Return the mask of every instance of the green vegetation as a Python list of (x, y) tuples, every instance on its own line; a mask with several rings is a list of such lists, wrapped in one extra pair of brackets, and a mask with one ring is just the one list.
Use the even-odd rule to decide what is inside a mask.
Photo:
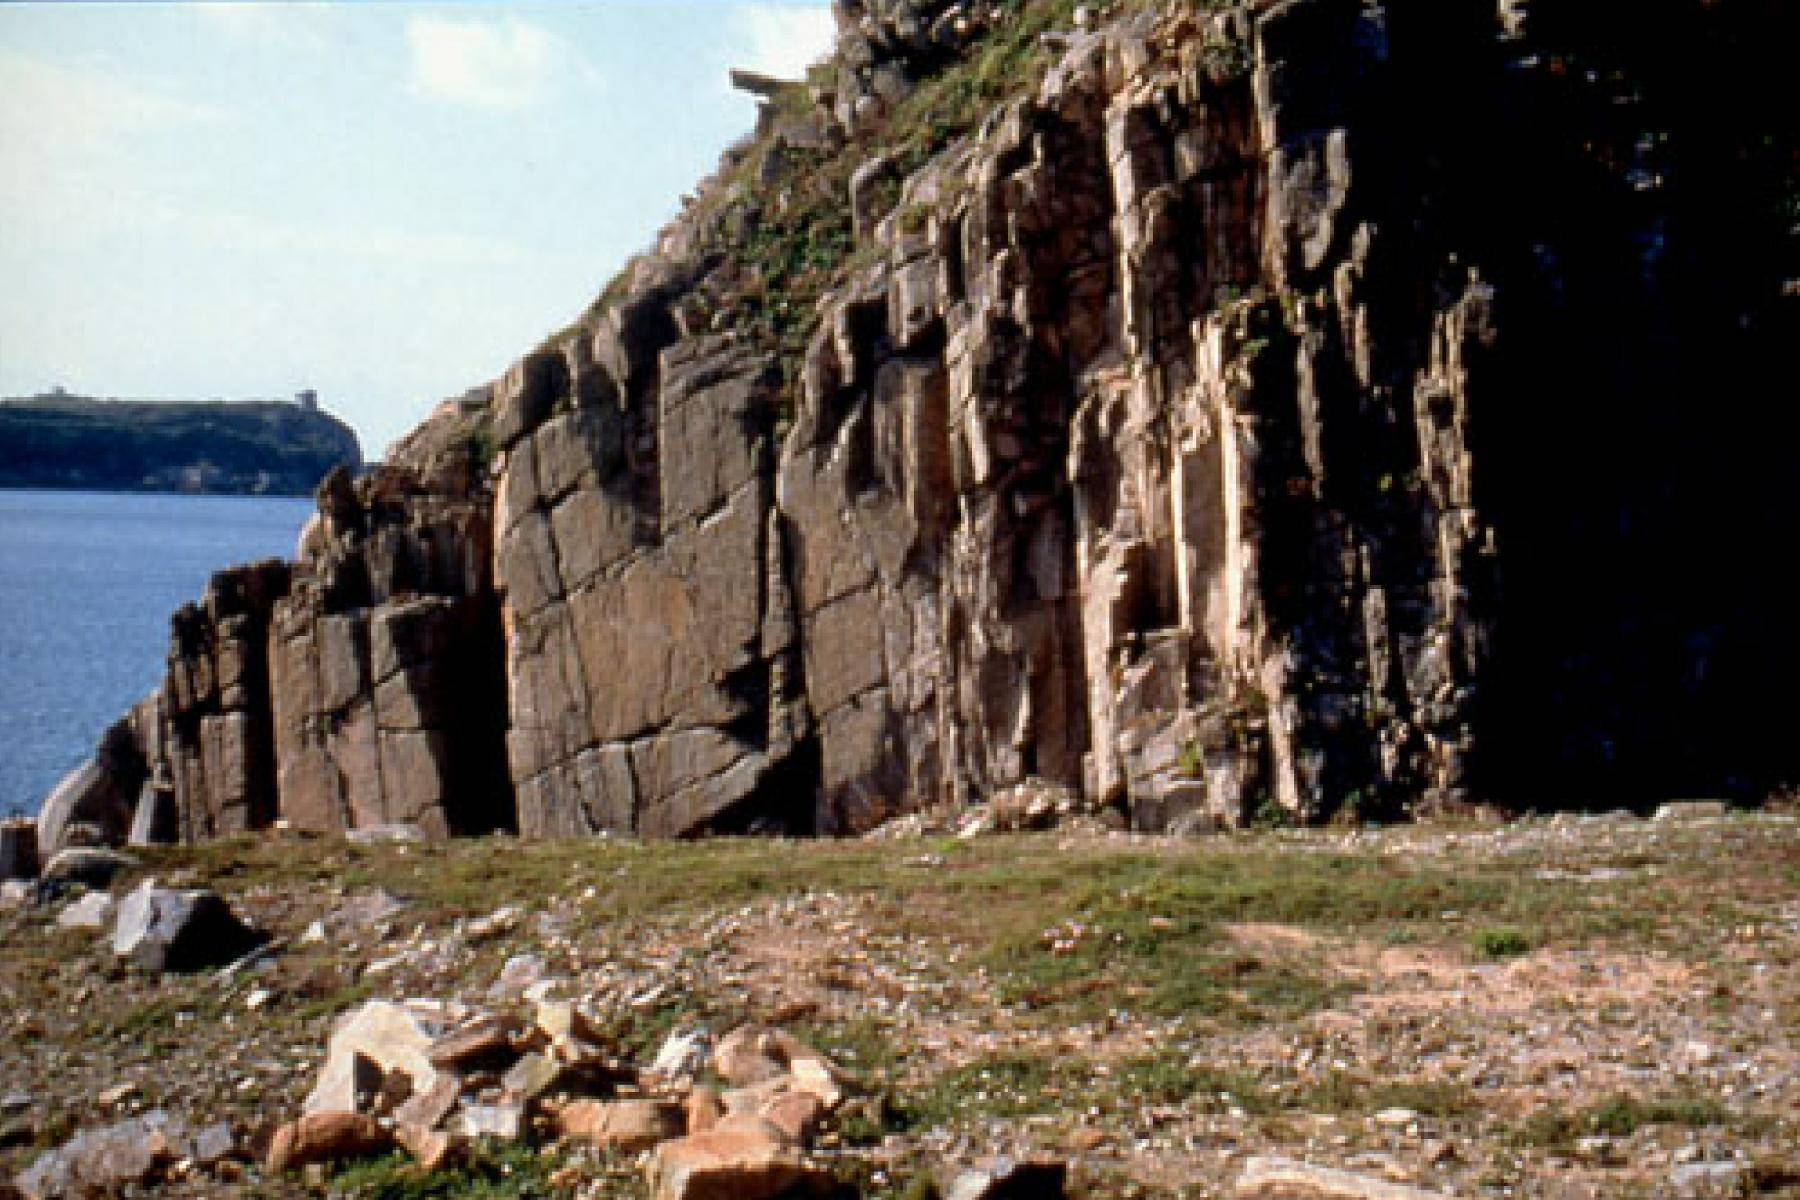
[[(147, 853), (144, 870), (164, 876), (187, 869), (235, 890), (333, 881), (351, 890), (378, 884), (446, 921), (492, 911), (499, 895), (531, 912), (555, 897), (579, 897), (579, 911), (596, 921), (661, 921), (816, 892), (877, 896), (901, 929), (951, 937), (986, 963), (1006, 998), (1053, 1021), (1118, 1004), (1162, 1012), (1201, 1013), (1232, 1022), (1306, 1011), (1331, 999), (1334, 985), (1311, 973), (1314, 956), (1292, 961), (1242, 949), (1225, 934), (1231, 922), (1276, 922), (1328, 935), (1367, 930), (1391, 946), (1474, 940), (1479, 953), (1499, 953), (1621, 935), (1657, 935), (1679, 945), (1684, 921), (1708, 919), (1709, 911), (1670, 896), (1664, 904), (1629, 877), (1601, 888), (1548, 879), (1521, 886), (1515, 866), (1495, 863), (1467, 866), (1290, 848), (1268, 835), (1244, 835), (1172, 850), (1129, 845), (1089, 850), (1075, 869), (1064, 857), (1020, 853), (1021, 839), (937, 840), (920, 844), (940, 865), (923, 872), (882, 843), (820, 843), (751, 839), (645, 845), (628, 842), (509, 843), (502, 853), (491, 840), (472, 839), (426, 849), (322, 842), (297, 855), (290, 840), (264, 837)], [(674, 1016), (650, 1010), (637, 1016), (633, 1040), (645, 1040)]]
[(1358, 1116), (1390, 1109), (1406, 1109), (1428, 1118), (1451, 1119), (1470, 1117), (1482, 1111), (1477, 1097), (1465, 1086), (1442, 1082), (1385, 1082), (1362, 1079), (1343, 1071), (1334, 1071), (1305, 1086), (1290, 1092), (1282, 1102), (1284, 1107), (1298, 1111), (1346, 1116)]
[(1507, 927), (1490, 927), (1477, 930), (1471, 939), (1471, 947), (1478, 956), (1491, 960), (1499, 960), (1519, 956), (1530, 952), (1533, 948), (1532, 940), (1528, 935), (1518, 929)]
[(923, 82), (899, 106), (876, 137), (896, 158), (896, 166), (904, 177), (955, 142), (972, 133), (1003, 103), (1029, 94), (1051, 64), (1054, 51), (1043, 42), (1042, 34), (1071, 26), (1078, 0), (1021, 0), (983, 40), (949, 68)]
[(1177, 771), (1182, 777), (1196, 780), (1202, 776), (1204, 768), (1204, 751), (1198, 740), (1191, 740), (1182, 745), (1177, 760)]
[[(795, 88), (773, 101), (772, 132), (754, 142), (689, 217), (712, 229), (712, 249), (727, 254), (743, 272), (729, 297), (720, 297), (720, 319), (773, 347), (790, 384), (796, 377), (807, 345), (818, 325), (818, 299), (868, 260), (854, 244), (848, 198), (850, 179), (859, 166), (884, 154), (892, 164), (891, 182), (884, 184), (876, 207), (886, 212), (901, 202), (899, 182), (956, 142), (971, 135), (1002, 103), (1030, 93), (1056, 54), (1040, 35), (1071, 26), (1078, 0), (1011, 0), (1002, 19), (966, 52), (923, 81), (887, 116), (840, 148), (818, 149), (798, 145), (781, 134), (782, 127), (810, 120), (813, 101), (805, 88)], [(630, 269), (607, 284), (587, 312), (586, 321), (623, 295)], [(900, 214), (903, 228), (916, 234), (928, 227), (929, 211), (911, 204)], [(829, 86), (835, 67), (828, 63), (810, 73), (812, 86)]]
[(374, 1160), (352, 1164), (339, 1171), (331, 1180), (331, 1194), (349, 1200), (502, 1200), (530, 1197), (541, 1200), (574, 1195), (574, 1185), (559, 1185), (555, 1177), (562, 1164), (558, 1155), (519, 1145), (482, 1142), (459, 1164), (434, 1172), (424, 1171), (404, 1153), (396, 1153)]
[(1191, 1105), (1206, 1111), (1222, 1112), (1234, 1107), (1251, 1114), (1263, 1114), (1274, 1110), (1278, 1104), (1266, 1084), (1248, 1072), (1224, 1070), (1195, 1062), (1187, 1052), (1178, 1054), (1148, 1055), (1126, 1061), (1113, 1071), (1113, 1089), (1119, 1103), (1137, 1105)]
[(1086, 1074), (1080, 1061), (1020, 1054), (997, 1054), (942, 1073), (927, 1089), (908, 1095), (899, 1110), (901, 1129), (927, 1129), (950, 1126), (969, 1116), (1008, 1119), (1055, 1111), (1077, 1096), (1085, 1094)]
[[(143, 850), (138, 873), (209, 884), (290, 945), (266, 973), (226, 984), (210, 975), (153, 978), (112, 959), (103, 941), (56, 929), (44, 912), (0, 912), (0, 991), (17, 998), (7, 1037), (19, 1067), (67, 1080), (30, 1113), (32, 1141), (0, 1148), (0, 1174), (92, 1121), (94, 1095), (118, 1084), (195, 1121), (252, 1123), (294, 1111), (313, 1071), (291, 1051), (322, 1046), (335, 1014), (367, 998), (424, 995), (486, 1003), (502, 963), (525, 952), (590, 988), (605, 1042), (624, 1060), (645, 1061), (669, 1030), (767, 1020), (829, 1053), (856, 1081), (830, 1135), (832, 1169), (872, 1200), (924, 1196), (933, 1146), (1011, 1128), (1039, 1131), (1050, 1145), (1098, 1140), (1084, 1194), (1169, 1200), (1183, 1193), (1132, 1175), (1142, 1138), (1228, 1135), (1246, 1147), (1294, 1147), (1327, 1133), (1366, 1150), (1399, 1136), (1382, 1110), (1416, 1111), (1430, 1134), (1478, 1149), (1482, 1170), (1518, 1189), (1585, 1137), (1643, 1132), (1666, 1148), (1695, 1126), (1768, 1147), (1792, 1131), (1775, 1097), (1718, 1088), (1726, 1063), (1771, 1043), (1800, 1010), (1760, 969), (1780, 970), (1794, 883), (1791, 822), (1747, 817), (1727, 825), (1630, 827), (1611, 840), (1565, 839), (1548, 823), (1427, 830), (1257, 832), (1189, 840), (1048, 835), (835, 842), (729, 839), (692, 843), (463, 841), (440, 845), (368, 845), (277, 835), (190, 848)], [(540, 1160), (487, 1149), (449, 1170), (428, 1174), (393, 1158), (313, 1179), (245, 1179), (243, 1194), (365, 1197), (560, 1196), (569, 1178), (595, 1198), (643, 1195), (635, 1165), (575, 1149)], [(1671, 968), (1708, 979), (1707, 1040), (1734, 1048), (1718, 1065), (1650, 1095), (1614, 1095), (1571, 1070), (1551, 1095), (1532, 1061), (1510, 1066), (1526, 1027), (1548, 1022), (1562, 1039), (1597, 1028), (1606, 1054), (1652, 1064), (1688, 1035), (1679, 1021), (1648, 1020), (1659, 1045), (1630, 1049), (1647, 1018), (1666, 1011)], [(1530, 979), (1470, 968), (1490, 930), (1538, 950)], [(371, 927), (331, 916), (371, 886), (392, 892), (406, 907)], [(507, 904), (523, 914), (499, 933), (471, 938), (464, 923)], [(1425, 1057), (1448, 1051), (1502, 1064), (1500, 1081)], [(1530, 991), (1530, 1021), (1490, 1017)], [(314, 919), (327, 923), (322, 943), (299, 936)]]
[(334, 466), (360, 467), (362, 454), (353, 430), (329, 414), (284, 402), (156, 402), (104, 401), (58, 394), (0, 402), (0, 486), (268, 494), (309, 494)]
[(1584, 1108), (1570, 1110), (1552, 1106), (1533, 1111), (1514, 1134), (1520, 1144), (1565, 1151), (1583, 1136), (1625, 1137), (1649, 1125), (1705, 1127), (1731, 1124), (1730, 1114), (1717, 1100), (1704, 1096), (1674, 1095), (1646, 1101), (1620, 1093)]
[(465, 447), (473, 464), (479, 473), (485, 475), (491, 467), (498, 452), (493, 434), (491, 425), (484, 421), (473, 425), (465, 437)]
[(1234, 40), (1226, 39), (1209, 39), (1202, 48), (1202, 61), (1210, 78), (1217, 82), (1241, 78), (1248, 74), (1252, 66), (1252, 59), (1248, 47)]

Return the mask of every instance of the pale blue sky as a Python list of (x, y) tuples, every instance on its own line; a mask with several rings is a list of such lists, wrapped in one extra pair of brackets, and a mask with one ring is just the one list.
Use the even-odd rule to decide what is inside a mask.
[(59, 383), (74, 392), (139, 397), (268, 397), (316, 387), (325, 405), (355, 425), (372, 455), (442, 399), (487, 379), (578, 313), (629, 254), (643, 248), (728, 143), (751, 128), (755, 106), (725, 83), (731, 65), (795, 75), (830, 44), (827, 3), (589, 2), (547, 4), (0, 4), (0, 395), (30, 394)]

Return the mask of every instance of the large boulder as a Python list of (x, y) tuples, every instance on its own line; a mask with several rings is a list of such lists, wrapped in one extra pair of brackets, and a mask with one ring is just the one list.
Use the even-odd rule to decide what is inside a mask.
[(393, 1145), (394, 1135), (374, 1118), (354, 1113), (331, 1112), (307, 1115), (279, 1127), (272, 1138), (265, 1160), (266, 1169), (272, 1174), (312, 1164), (352, 1160), (381, 1154)]
[(996, 1162), (963, 1172), (951, 1187), (948, 1200), (1062, 1200), (1066, 1193), (1067, 1165), (1060, 1162), (1022, 1162), (1003, 1159)]
[(91, 891), (73, 902), (58, 915), (56, 922), (59, 928), (72, 930), (97, 931), (106, 928), (112, 918), (116, 904), (115, 899), (106, 891)]
[(159, 1168), (188, 1153), (187, 1139), (166, 1113), (159, 1110), (106, 1127), (80, 1133), (65, 1144), (42, 1155), (15, 1180), (19, 1192), (30, 1200), (73, 1200), (98, 1195), (112, 1195), (125, 1186), (147, 1181)]
[(66, 775), (40, 804), (37, 821), (38, 852), (46, 858), (65, 846), (73, 826), (93, 826), (104, 844), (120, 844), (126, 839), (146, 772), (144, 760), (133, 731), (131, 716), (117, 722), (105, 733), (93, 757)]
[(808, 1172), (797, 1151), (771, 1129), (722, 1128), (661, 1143), (651, 1155), (647, 1170), (653, 1200), (772, 1200), (806, 1179)]
[(341, 1017), (328, 1042), (326, 1061), (302, 1108), (308, 1114), (363, 1111), (387, 1087), (390, 1076), (405, 1076), (407, 1094), (420, 1097), (431, 1092), (439, 1080), (440, 1068), (433, 1059), (454, 1067), (456, 1060), (447, 1044), (453, 1035), (452, 1013), (443, 1006), (421, 1001), (402, 1003), (371, 1001)]
[(115, 955), (131, 959), (147, 970), (159, 972), (190, 972), (229, 964), (265, 942), (266, 936), (243, 923), (218, 894), (203, 889), (177, 890), (160, 887), (148, 880), (121, 902), (111, 941)]
[(98, 847), (71, 847), (55, 854), (44, 866), (42, 878), (46, 884), (64, 886), (78, 884), (91, 888), (106, 888), (122, 872), (135, 865), (137, 860), (120, 852)]
[(1320, 1167), (1279, 1156), (1254, 1156), (1247, 1161), (1232, 1194), (1240, 1200), (1454, 1200), (1448, 1193), (1424, 1189), (1335, 1168)]

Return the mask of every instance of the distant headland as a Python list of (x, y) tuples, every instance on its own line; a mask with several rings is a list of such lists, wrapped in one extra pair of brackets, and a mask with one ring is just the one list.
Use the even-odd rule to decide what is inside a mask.
[(309, 494), (332, 468), (342, 464), (355, 472), (362, 464), (361, 448), (353, 429), (321, 409), (315, 392), (303, 391), (292, 401), (158, 401), (98, 399), (57, 391), (28, 398), (0, 400), (0, 488), (22, 487), (257, 495)]

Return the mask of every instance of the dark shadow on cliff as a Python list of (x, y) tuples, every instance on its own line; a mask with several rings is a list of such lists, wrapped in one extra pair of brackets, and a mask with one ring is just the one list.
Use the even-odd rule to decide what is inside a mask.
[(1499, 340), (1473, 409), (1478, 505), (1497, 528), (1500, 560), (1493, 653), (1481, 704), (1480, 789), (1518, 808), (1633, 803), (1687, 795), (1762, 796), (1793, 766), (1781, 698), (1800, 669), (1800, 642), (1781, 575), (1800, 528), (1792, 487), (1800, 472), (1800, 425), (1780, 349), (1794, 344), (1794, 301), (1782, 293), (1795, 268), (1793, 138), (1789, 22), (1780, 4), (1537, 4), (1522, 42), (1498, 47), (1488, 80), (1435, 81), (1449, 102), (1419, 113), (1427, 144), (1444, 149), (1442, 198), (1457, 207), (1450, 222), (1497, 290)]

